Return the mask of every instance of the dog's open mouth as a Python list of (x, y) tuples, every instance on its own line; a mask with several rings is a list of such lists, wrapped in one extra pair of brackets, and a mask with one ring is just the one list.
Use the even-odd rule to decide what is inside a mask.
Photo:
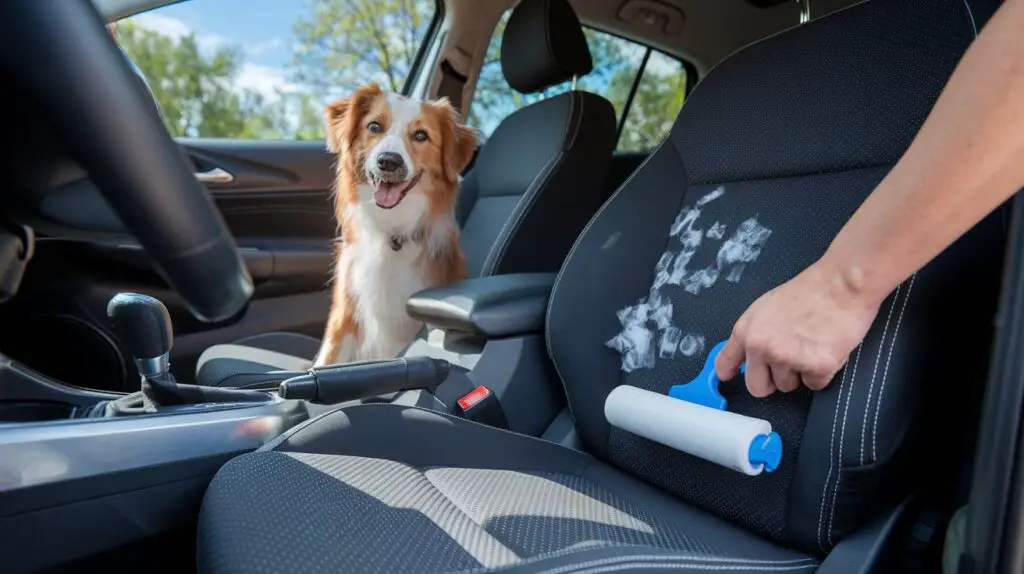
[(400, 182), (394, 182), (378, 181), (374, 182), (374, 200), (378, 206), (384, 209), (390, 209), (395, 207), (403, 200), (406, 195), (418, 182), (422, 173), (421, 171), (408, 180)]

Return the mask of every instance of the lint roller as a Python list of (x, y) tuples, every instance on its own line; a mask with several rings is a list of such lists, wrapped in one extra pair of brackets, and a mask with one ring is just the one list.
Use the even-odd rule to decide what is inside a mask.
[[(780, 436), (774, 432), (769, 421), (726, 411), (727, 402), (718, 389), (720, 382), (714, 367), (715, 360), (724, 345), (724, 340), (713, 347), (701, 372), (691, 382), (671, 387), (667, 396), (627, 385), (616, 387), (605, 400), (605, 417), (611, 425), (678, 450), (751, 476), (776, 471), (781, 461), (783, 446)], [(743, 364), (740, 372), (746, 372)]]

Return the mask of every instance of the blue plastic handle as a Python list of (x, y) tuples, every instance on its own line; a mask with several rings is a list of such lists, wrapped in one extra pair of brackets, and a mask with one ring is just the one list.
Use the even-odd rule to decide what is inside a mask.
[[(690, 382), (672, 386), (667, 394), (671, 397), (718, 410), (727, 410), (727, 401), (719, 391), (720, 380), (715, 369), (715, 360), (727, 341), (722, 341), (712, 348), (700, 373)], [(780, 436), (776, 432), (755, 436), (748, 448), (748, 459), (751, 465), (763, 465), (765, 472), (774, 472), (780, 464), (783, 452), (783, 444)], [(740, 368), (740, 373), (745, 373), (747, 364), (743, 363)]]
[[(703, 369), (692, 381), (679, 385), (675, 385), (670, 388), (668, 395), (674, 398), (724, 411), (727, 407), (727, 401), (721, 394), (719, 390), (720, 380), (715, 369), (715, 360), (727, 341), (722, 341), (714, 346), (706, 359)], [(740, 368), (740, 373), (745, 373), (746, 366), (744, 362)]]

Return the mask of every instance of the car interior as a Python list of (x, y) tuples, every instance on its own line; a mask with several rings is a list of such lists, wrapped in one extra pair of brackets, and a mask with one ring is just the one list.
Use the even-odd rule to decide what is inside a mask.
[[(170, 136), (150, 82), (126, 59), (104, 25), (190, 0), (7, 1), (0, 9), (0, 57), (13, 105), (4, 160), (8, 186), (0, 205), (0, 570), (4, 572), (482, 572), (940, 572), (947, 526), (957, 509), (969, 506), (970, 538), (958, 555), (957, 573), (1012, 572), (1021, 563), (1020, 415), (1024, 406), (1024, 289), (1022, 209), (1015, 197), (892, 292), (867, 336), (829, 387), (755, 398), (740, 384), (722, 383), (730, 411), (768, 421), (786, 447), (777, 469), (751, 476), (645, 438), (609, 423), (605, 400), (622, 385), (662, 394), (701, 373), (707, 347), (724, 339), (749, 303), (812, 263), (908, 147), (960, 58), (1001, 2), (986, 0), (439, 0), (402, 92), (418, 98), (447, 97), (465, 115), (473, 112), (493, 37), (500, 37), (500, 78), (524, 102), (481, 136), (476, 156), (462, 176), (456, 213), (470, 278), (413, 294), (405, 311), (425, 328), (397, 358), (309, 369), (327, 318), (334, 251), (333, 158), (321, 140), (253, 140)], [(679, 108), (649, 149), (621, 149), (628, 109), (642, 83), (638, 73), (624, 102), (600, 94), (602, 54), (586, 35), (595, 30), (641, 45), (644, 64), (655, 53), (673, 61), (685, 79), (677, 88)], [(748, 256), (724, 260), (715, 242), (743, 250)]]

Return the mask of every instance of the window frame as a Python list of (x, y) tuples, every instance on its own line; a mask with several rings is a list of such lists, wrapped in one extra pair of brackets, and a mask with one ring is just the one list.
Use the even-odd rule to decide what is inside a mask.
[(445, 17), (446, 3), (444, 0), (434, 0), (435, 12), (433, 17), (424, 35), (423, 40), (411, 65), (409, 73), (403, 83), (401, 93), (406, 96), (410, 96), (412, 90), (418, 81), (423, 70), (428, 53), (438, 39), (440, 29)]
[[(648, 44), (641, 43), (592, 26), (586, 26), (593, 30), (607, 34), (635, 44), (641, 47), (645, 50), (641, 63), (623, 107), (623, 114), (617, 121), (614, 153), (620, 153), (618, 147), (635, 95), (638, 90), (651, 55), (657, 53), (671, 60), (679, 63), (686, 74), (686, 81), (684, 91), (684, 103), (689, 97), (697, 81), (697, 67), (690, 62), (682, 58), (656, 48)], [(621, 152), (625, 153), (639, 153), (637, 152)]]

